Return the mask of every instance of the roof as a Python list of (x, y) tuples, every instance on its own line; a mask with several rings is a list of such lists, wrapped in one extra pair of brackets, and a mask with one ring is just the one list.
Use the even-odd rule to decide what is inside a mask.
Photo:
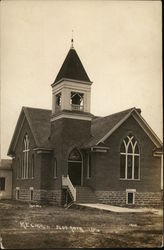
[(4, 170), (10, 170), (11, 168), (12, 160), (8, 159), (1, 159), (0, 162), (0, 169), (4, 169), (2, 170), (6, 169)]
[(86, 145), (86, 147), (90, 147), (96, 145), (101, 139), (102, 138), (117, 125), (119, 121), (123, 119), (128, 113), (134, 109), (132, 108), (130, 109), (124, 110), (124, 111), (112, 114), (108, 116), (102, 117), (98, 117), (92, 120), (91, 131), (92, 137), (90, 141)]
[(141, 110), (134, 107), (117, 113), (115, 113), (105, 117), (98, 117), (92, 120), (91, 131), (92, 136), (89, 142), (86, 143), (85, 148), (93, 147), (94, 146), (98, 145), (102, 145), (105, 141), (131, 114), (136, 119), (139, 124), (144, 130), (155, 144), (157, 147), (161, 147), (162, 143), (146, 122), (140, 115), (141, 111)]
[(43, 147), (45, 148), (50, 147), (50, 144), (48, 139), (50, 135), (50, 126), (51, 110), (35, 108), (25, 107), (23, 107), (23, 109), (25, 113), (32, 131), (34, 138), (38, 147)]
[(23, 123), (25, 119), (26, 118), (30, 127), (31, 131), (33, 135), (36, 146), (37, 147), (41, 148), (50, 149), (51, 148), (49, 140), (50, 132), (50, 126), (51, 110), (35, 108), (27, 107), (22, 107), (22, 109), (13, 135), (12, 140), (9, 147), (8, 154), (8, 155), (12, 155), (17, 142), (19, 136), (19, 132), (21, 129), (23, 125)]
[(66, 57), (60, 70), (59, 71), (55, 80), (54, 83), (56, 83), (60, 80), (64, 78), (69, 79), (83, 81), (87, 82), (91, 82), (82, 64), (78, 55), (75, 50), (76, 49), (71, 48), (68, 53)]
[[(162, 143), (140, 114), (141, 110), (134, 107), (117, 113), (115, 113), (105, 117), (99, 117), (93, 116), (91, 123), (91, 138), (84, 143), (83, 148), (90, 148), (96, 146), (103, 146), (106, 139), (124, 122), (132, 115), (133, 117), (147, 134), (156, 146), (158, 149), (162, 147)], [(51, 145), (49, 140), (51, 129), (50, 131), (50, 126), (51, 110), (42, 109), (26, 107), (23, 107), (17, 123), (15, 131), (9, 148), (8, 155), (12, 155), (14, 151), (14, 148), (17, 142), (23, 122), (25, 117), (28, 122), (36, 144), (36, 147), (42, 148), (47, 150), (51, 150)]]

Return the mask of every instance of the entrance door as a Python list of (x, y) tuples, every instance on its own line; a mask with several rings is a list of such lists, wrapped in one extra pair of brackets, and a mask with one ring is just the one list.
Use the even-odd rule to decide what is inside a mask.
[(68, 174), (71, 181), (73, 185), (81, 185), (82, 173), (82, 159), (80, 154), (78, 150), (77, 149), (73, 149), (75, 150), (72, 150), (69, 156), (68, 161)]

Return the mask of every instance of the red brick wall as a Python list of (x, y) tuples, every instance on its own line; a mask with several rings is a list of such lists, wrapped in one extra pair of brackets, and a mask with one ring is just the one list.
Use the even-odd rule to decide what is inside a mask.
[[(161, 172), (161, 163), (159, 157), (153, 157), (153, 150), (155, 146), (146, 134), (142, 129), (131, 116), (127, 121), (122, 124), (120, 128), (115, 131), (106, 141), (106, 145), (109, 147), (109, 151), (106, 153), (95, 153), (95, 159), (94, 165), (96, 169), (96, 183), (95, 188), (96, 190), (125, 191), (126, 188), (131, 188), (135, 189), (139, 192), (159, 192), (160, 190), (161, 176), (160, 178)], [(140, 180), (120, 180), (120, 144), (123, 138), (127, 136), (131, 132), (137, 139), (140, 146)]]
[[(19, 136), (18, 141), (16, 145), (15, 154), (15, 158), (12, 163), (13, 171), (13, 189), (14, 191), (15, 187), (20, 187), (20, 189), (29, 189), (29, 187), (34, 187), (34, 189), (40, 189), (41, 183), (41, 170), (40, 172), (41, 166), (41, 155), (36, 153), (37, 152), (32, 149), (35, 148), (35, 142), (32, 134), (28, 124), (26, 120), (25, 120)], [(32, 154), (34, 154), (35, 162), (35, 178), (33, 179), (17, 179), (16, 176), (17, 169), (18, 163), (18, 159), (20, 159), (22, 165), (22, 160), (23, 142), (24, 136), (26, 133), (28, 134), (30, 142), (29, 161), (29, 166), (31, 169), (32, 159)], [(14, 198), (15, 196), (15, 191), (14, 194)]]
[(61, 177), (60, 179), (61, 174), (67, 175), (68, 173), (68, 156), (72, 149), (76, 147), (79, 148), (82, 146), (85, 141), (87, 141), (90, 136), (90, 121), (80, 120), (71, 119), (67, 118), (62, 118), (51, 123), (51, 141), (53, 145), (54, 149), (54, 155), (56, 156), (58, 169), (57, 167), (58, 174), (58, 178), (54, 180), (51, 181), (52, 188), (61, 188)]

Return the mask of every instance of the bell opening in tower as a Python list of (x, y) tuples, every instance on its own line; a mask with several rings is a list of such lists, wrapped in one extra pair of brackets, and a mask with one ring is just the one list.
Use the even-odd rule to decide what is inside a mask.
[(84, 109), (84, 94), (82, 93), (75, 92), (71, 92), (71, 108), (72, 110), (83, 111)]

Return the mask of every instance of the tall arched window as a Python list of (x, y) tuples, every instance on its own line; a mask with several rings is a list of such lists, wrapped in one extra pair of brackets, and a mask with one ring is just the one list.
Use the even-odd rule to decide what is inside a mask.
[(24, 179), (28, 178), (29, 164), (29, 149), (30, 151), (29, 146), (29, 136), (26, 134), (23, 141), (23, 157), (22, 172), (22, 178)]
[(140, 167), (139, 169), (140, 161), (140, 155), (139, 146), (137, 141), (133, 135), (128, 135), (123, 141), (121, 145), (120, 152), (120, 178), (123, 179), (127, 179), (138, 180), (140, 175)]

